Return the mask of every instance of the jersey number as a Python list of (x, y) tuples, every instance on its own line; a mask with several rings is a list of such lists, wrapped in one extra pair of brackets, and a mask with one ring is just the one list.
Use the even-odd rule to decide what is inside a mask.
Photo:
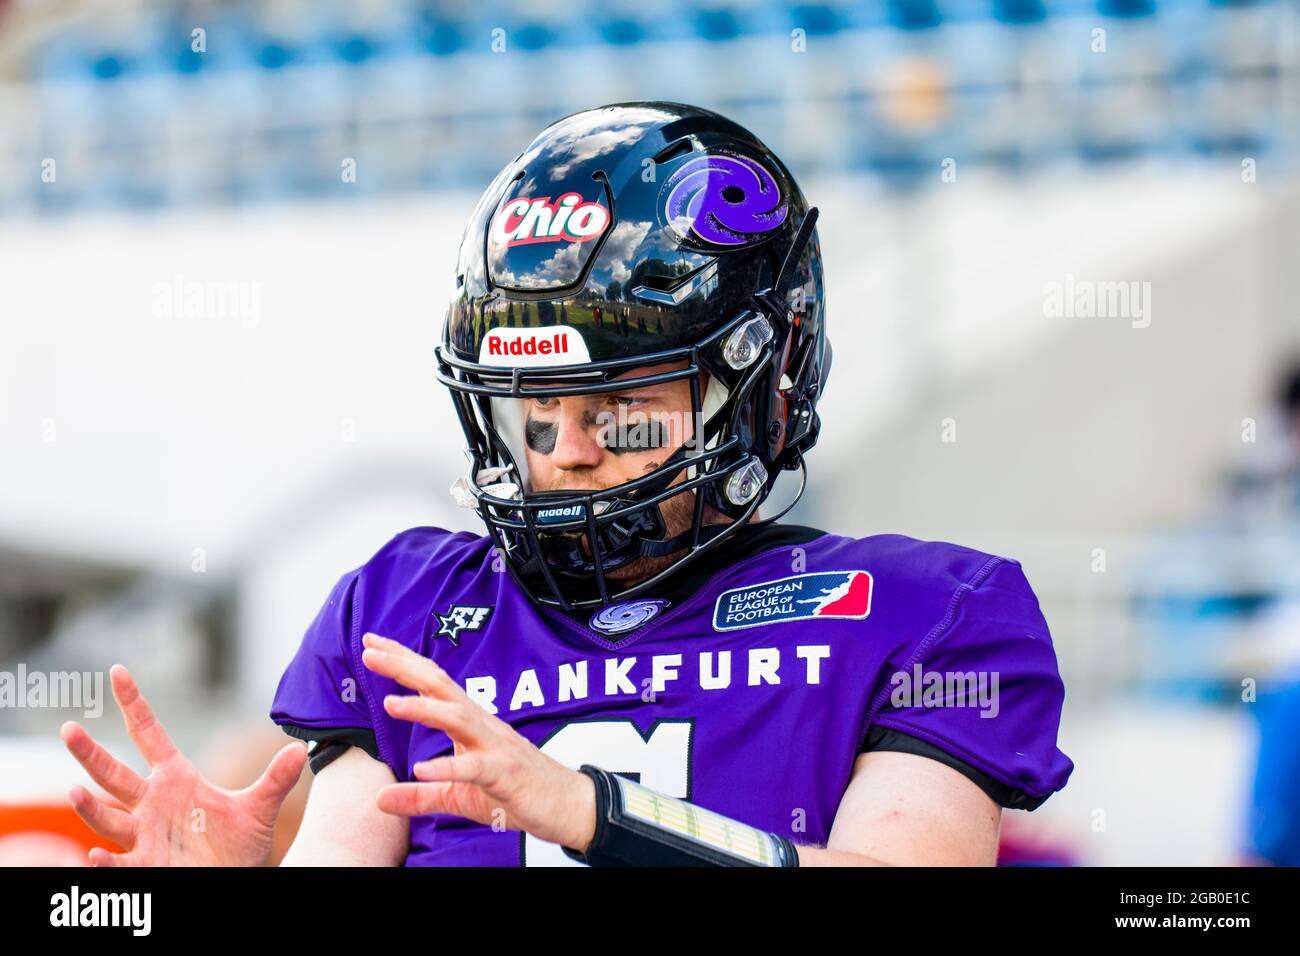
[[(693, 720), (664, 720), (656, 722), (647, 734), (642, 734), (633, 722), (626, 720), (574, 721), (563, 726), (541, 744), (539, 749), (562, 764), (576, 770), (583, 764), (589, 764), (639, 780), (643, 785), (672, 797), (687, 798), (690, 794), (690, 757)], [(525, 834), (522, 843), (522, 863), (526, 866), (581, 866), (566, 856), (560, 847)]]

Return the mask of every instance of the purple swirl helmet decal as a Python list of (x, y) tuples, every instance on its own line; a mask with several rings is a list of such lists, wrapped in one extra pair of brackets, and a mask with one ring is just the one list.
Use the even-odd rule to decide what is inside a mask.
[(759, 164), (745, 157), (729, 155), (705, 155), (691, 160), (671, 175), (664, 186), (667, 197), (664, 209), (666, 221), (680, 236), (692, 235), (714, 245), (737, 246), (761, 239), (782, 225), (787, 217), (788, 207), (773, 176)]
[(589, 622), (592, 629), (607, 635), (615, 635), (629, 632), (647, 623), (659, 614), (670, 603), (665, 600), (652, 599), (631, 601), (603, 608), (594, 615)]

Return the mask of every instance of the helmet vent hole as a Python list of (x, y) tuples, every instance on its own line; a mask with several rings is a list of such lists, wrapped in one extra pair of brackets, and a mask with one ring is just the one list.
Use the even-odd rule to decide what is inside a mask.
[(678, 276), (655, 275), (647, 274), (642, 277), (642, 285), (647, 288), (659, 291), (670, 291), (675, 287), (681, 284), (682, 277)]
[(676, 141), (662, 150), (652, 158), (652, 162), (657, 165), (663, 164), (684, 154), (692, 152), (695, 147), (693, 141), (689, 138), (684, 138)]

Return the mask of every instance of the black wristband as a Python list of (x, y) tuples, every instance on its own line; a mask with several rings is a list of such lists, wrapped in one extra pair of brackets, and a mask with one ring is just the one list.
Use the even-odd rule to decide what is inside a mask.
[(798, 866), (798, 851), (789, 839), (748, 826), (685, 801), (659, 794), (632, 781), (590, 765), (583, 765), (580, 771), (592, 779), (596, 794), (596, 818), (593, 838), (585, 854), (569, 848), (562, 848), (568, 857), (593, 866), (753, 866), (786, 867)]

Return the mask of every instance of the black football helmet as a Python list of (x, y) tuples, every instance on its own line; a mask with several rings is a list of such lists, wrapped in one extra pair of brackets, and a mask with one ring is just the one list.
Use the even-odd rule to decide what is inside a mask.
[[(568, 609), (598, 607), (644, 594), (752, 519), (782, 470), (799, 470), (818, 436), (817, 404), (831, 366), (816, 216), (784, 164), (749, 131), (712, 111), (673, 103), (639, 101), (575, 113), (551, 125), (499, 173), (480, 200), (462, 237), (452, 299), (437, 356), (438, 380), (449, 388), (468, 444), (469, 472), (451, 488), (459, 503), (477, 510), (519, 584), (536, 602)], [(612, 488), (537, 492), (529, 484), (519, 400), (610, 393), (684, 379), (690, 386), (695, 423), (690, 438), (652, 471)], [(670, 537), (660, 506), (672, 496), (693, 494), (691, 528)], [(669, 566), (633, 584), (609, 575), (637, 558), (672, 556)], [(630, 370), (670, 366), (628, 378)]]

